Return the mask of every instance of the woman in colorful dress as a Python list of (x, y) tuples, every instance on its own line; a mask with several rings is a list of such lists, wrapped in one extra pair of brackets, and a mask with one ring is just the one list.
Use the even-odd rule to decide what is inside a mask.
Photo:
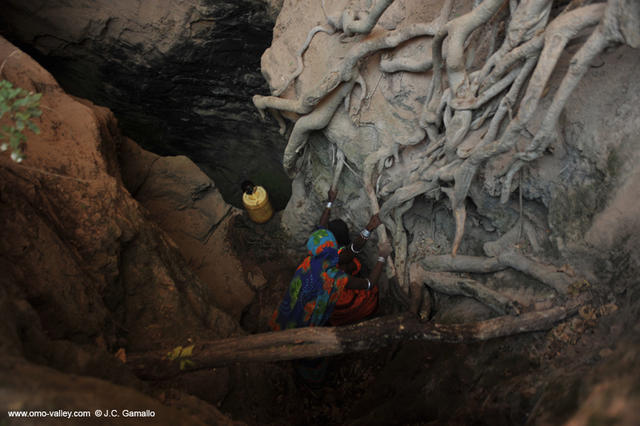
[[(338, 253), (338, 244), (334, 235), (328, 228), (331, 206), (337, 195), (335, 191), (329, 190), (329, 200), (319, 222), (319, 229), (313, 232), (307, 242), (308, 255), (298, 267), (282, 302), (271, 318), (270, 325), (273, 330), (279, 330), (311, 326), (340, 325), (357, 321), (371, 314), (377, 306), (377, 284), (387, 257), (391, 250), (389, 244), (380, 245), (377, 262), (368, 278), (356, 277), (345, 272), (357, 253), (362, 250), (371, 233), (381, 224), (377, 215), (372, 216), (366, 227), (349, 247)], [(355, 291), (368, 292), (373, 297), (360, 297), (361, 302), (355, 304), (349, 301), (354, 299)], [(335, 310), (336, 320), (331, 320)], [(367, 302), (363, 310), (362, 301)], [(352, 315), (356, 310), (360, 315)]]
[[(297, 268), (283, 300), (272, 316), (270, 326), (274, 331), (311, 326), (340, 325), (358, 321), (374, 312), (378, 303), (378, 291), (377, 284), (387, 257), (391, 251), (389, 243), (380, 246), (378, 260), (368, 279), (351, 275), (347, 272), (353, 264), (354, 258), (363, 248), (372, 231), (381, 224), (377, 215), (372, 216), (368, 224), (355, 241), (339, 253), (338, 243), (334, 235), (328, 228), (330, 210), (337, 195), (335, 191), (329, 190), (329, 200), (319, 222), (319, 228), (313, 232), (307, 242), (308, 255)], [(308, 388), (317, 390), (322, 386), (328, 366), (328, 358), (301, 359), (294, 363), (295, 370)]]

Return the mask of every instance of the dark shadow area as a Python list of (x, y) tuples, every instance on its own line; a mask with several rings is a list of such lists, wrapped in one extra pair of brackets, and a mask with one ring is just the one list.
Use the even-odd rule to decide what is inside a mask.
[(193, 23), (189, 37), (161, 54), (149, 54), (149, 46), (119, 44), (119, 40), (104, 38), (88, 39), (80, 43), (67, 42), (62, 49), (53, 49), (42, 53), (55, 37), (56, 28), (42, 29), (44, 35), (28, 40), (21, 38), (25, 31), (11, 22), (11, 17), (24, 11), (15, 10), (11, 4), (0, 19), (0, 34), (29, 54), (53, 75), (67, 93), (90, 100), (113, 111), (124, 134), (139, 143), (143, 148), (160, 155), (186, 155), (213, 179), (226, 201), (238, 207), (242, 206), (238, 184), (246, 178), (264, 186), (270, 194), (273, 206), (277, 211), (284, 208), (290, 196), (290, 181), (281, 167), (282, 154), (286, 141), (273, 123), (262, 123), (250, 99), (256, 93), (267, 94), (269, 89), (260, 72), (260, 57), (271, 41), (273, 21), (267, 15), (266, 6), (240, 0), (240, 2), (227, 2), (210, 9), (200, 21)]

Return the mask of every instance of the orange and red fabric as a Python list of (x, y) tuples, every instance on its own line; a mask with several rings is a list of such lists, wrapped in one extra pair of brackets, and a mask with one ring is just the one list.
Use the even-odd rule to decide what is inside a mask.
[[(378, 300), (379, 292), (377, 286), (369, 290), (357, 290), (345, 289), (340, 293), (332, 314), (329, 320), (329, 325), (336, 326), (350, 324), (361, 321), (375, 312), (378, 306)], [(352, 275), (357, 274), (361, 269), (361, 263), (355, 256), (352, 261), (356, 264)], [(341, 248), (339, 252), (345, 248)]]
[(309, 254), (298, 267), (283, 300), (272, 316), (270, 326), (274, 331), (311, 326), (321, 326), (326, 325), (335, 305), (348, 282), (348, 275), (338, 268), (338, 256), (337, 243), (331, 231), (322, 228), (315, 231), (308, 240), (307, 245)]

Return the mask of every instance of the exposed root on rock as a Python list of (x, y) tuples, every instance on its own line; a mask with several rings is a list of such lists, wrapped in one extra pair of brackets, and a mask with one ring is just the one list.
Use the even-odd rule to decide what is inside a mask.
[[(640, 21), (639, 8), (635, 2), (635, 11), (631, 3), (626, 7), (622, 7), (620, 2), (612, 2), (606, 10), (604, 18), (589, 38), (573, 57), (566, 75), (554, 96), (552, 103), (548, 109), (543, 121), (534, 138), (524, 152), (516, 154), (517, 161), (511, 166), (503, 187), (503, 200), (511, 187), (511, 183), (514, 175), (524, 166), (525, 162), (533, 161), (541, 156), (553, 140), (554, 133), (561, 113), (572, 92), (585, 74), (594, 58), (604, 51), (607, 47), (627, 41), (633, 44), (634, 34), (637, 39), (639, 32)], [(638, 25), (629, 25), (629, 34), (625, 35), (621, 30), (624, 22), (634, 22)]]
[[(403, 129), (402, 137), (389, 131), (372, 146), (361, 166), (362, 180), (373, 213), (378, 212), (395, 245), (395, 270), (404, 293), (417, 291), (406, 279), (406, 259), (410, 257), (402, 216), (418, 196), (439, 200), (443, 192), (448, 197), (455, 224), (450, 257), (428, 258), (422, 266), (432, 271), (483, 272), (511, 268), (532, 276), (562, 294), (566, 293), (569, 283), (565, 275), (510, 249), (525, 234), (534, 252), (541, 250), (537, 235), (542, 225), (523, 219), (527, 214), (520, 211), (519, 231), (512, 230), (500, 240), (485, 245), (485, 250), (496, 258), (480, 260), (458, 253), (464, 237), (468, 213), (467, 201), (473, 183), (484, 179), (494, 195), (501, 193), (501, 201), (506, 203), (517, 186), (512, 183), (524, 164), (542, 157), (555, 139), (560, 115), (574, 89), (589, 68), (593, 58), (608, 47), (623, 43), (633, 47), (640, 46), (640, 5), (635, 0), (615, 0), (583, 6), (581, 1), (559, 12), (553, 9), (554, 0), (483, 0), (468, 12), (449, 20), (453, 1), (445, 0), (439, 17), (430, 23), (414, 23), (402, 25), (391, 31), (372, 31), (380, 17), (391, 4), (392, 0), (373, 0), (366, 10), (356, 10), (351, 1), (344, 10), (329, 14), (323, 1), (323, 8), (329, 26), (344, 36), (359, 35), (343, 42), (352, 43), (344, 58), (295, 99), (278, 98), (285, 88), (274, 91), (274, 96), (254, 96), (254, 103), (261, 113), (266, 109), (291, 112), (302, 116), (296, 123), (286, 148), (283, 163), (289, 175), (295, 174), (295, 159), (306, 143), (310, 131), (324, 129), (336, 113), (359, 115), (362, 103), (370, 99), (365, 82), (367, 67), (377, 66), (380, 73), (423, 73), (431, 67), (432, 77), (419, 101), (422, 107), (411, 120), (403, 116), (399, 122), (413, 126), (415, 131)], [(557, 63), (571, 41), (579, 43), (587, 38), (575, 55), (540, 125), (532, 119), (547, 91)], [(429, 44), (427, 37), (431, 37), (431, 53), (414, 59), (397, 54), (403, 43), (413, 40), (423, 48)], [(298, 68), (287, 81), (287, 86), (302, 72), (302, 56), (317, 31), (331, 32), (325, 27), (315, 27), (308, 34), (298, 56)], [(480, 172), (488, 161), (496, 159), (506, 165), (502, 175), (488, 177)], [(403, 151), (423, 144), (424, 148), (408, 163), (401, 162)], [(495, 50), (497, 29), (502, 22), (508, 22), (499, 48)], [(381, 192), (378, 184), (385, 174), (395, 180)], [(490, 37), (488, 49), (479, 49), (478, 42), (484, 34)], [(388, 240), (387, 232), (382, 226), (378, 231), (379, 242)], [(407, 168), (404, 173), (388, 174), (387, 167)], [(383, 52), (379, 62), (365, 62), (372, 54)], [(350, 99), (356, 82), (361, 90), (359, 99)], [(368, 123), (381, 135), (383, 125)], [(344, 112), (337, 107), (344, 101)]]
[[(462, 273), (487, 274), (510, 268), (528, 275), (553, 289), (561, 296), (567, 295), (571, 284), (577, 280), (552, 265), (547, 265), (533, 260), (512, 250), (508, 250), (495, 257), (459, 256), (444, 255), (436, 256), (428, 256), (410, 265), (410, 285), (413, 295), (418, 295), (416, 283), (423, 283), (442, 293), (453, 295), (461, 295), (474, 298), (488, 306), (493, 310), (500, 313), (517, 311), (516, 306), (513, 302), (491, 290), (474, 280), (457, 276), (451, 272)], [(415, 306), (418, 302), (414, 301), (411, 306)]]
[(454, 272), (473, 273), (490, 273), (500, 271), (508, 268), (495, 257), (465, 256), (438, 255), (436, 256), (426, 256), (420, 260), (420, 264), (426, 269), (430, 271)]
[(316, 26), (310, 30), (306, 39), (302, 47), (297, 51), (296, 56), (297, 66), (295, 71), (286, 79), (284, 84), (280, 88), (273, 91), (273, 96), (278, 96), (282, 94), (297, 77), (301, 74), (304, 69), (304, 66), (302, 56), (309, 46), (315, 35), (319, 32), (323, 32), (332, 35), (336, 30), (332, 27)]
[(349, 81), (338, 88), (325, 99), (323, 103), (311, 113), (299, 119), (296, 123), (290, 136), (283, 158), (283, 165), (288, 174), (292, 177), (296, 175), (295, 166), (295, 162), (300, 152), (304, 147), (311, 131), (321, 129), (327, 126), (336, 110), (341, 106), (343, 100), (351, 90), (355, 81)]
[(507, 314), (514, 315), (518, 315), (520, 312), (517, 302), (506, 297), (475, 280), (468, 278), (464, 278), (452, 273), (428, 271), (416, 264), (412, 264), (410, 270), (410, 277), (411, 282), (423, 283), (435, 290), (443, 294), (464, 296), (474, 298), (488, 307), (498, 314), (502, 315)]
[(546, 265), (536, 262), (514, 251), (509, 251), (498, 255), (499, 261), (505, 265), (531, 276), (554, 289), (561, 295), (567, 294), (568, 289), (571, 283), (571, 279), (565, 274), (559, 271), (554, 267)]
[(336, 30), (343, 32), (346, 37), (356, 34), (368, 34), (373, 28), (384, 11), (392, 4), (394, 0), (374, 0), (368, 10), (355, 9), (350, 3), (342, 12), (335, 14), (328, 14), (325, 5), (325, 0), (322, 0), (322, 8), (328, 23)]

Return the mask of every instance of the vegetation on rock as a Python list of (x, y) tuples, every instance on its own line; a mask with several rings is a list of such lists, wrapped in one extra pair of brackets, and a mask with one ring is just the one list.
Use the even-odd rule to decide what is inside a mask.
[(21, 162), (25, 157), (23, 144), (27, 140), (24, 133), (27, 129), (36, 134), (40, 134), (40, 128), (31, 120), (35, 117), (39, 117), (42, 113), (39, 103), (42, 94), (29, 92), (19, 87), (14, 87), (12, 83), (6, 80), (0, 80), (0, 120), (7, 116), (9, 124), (3, 124), (0, 128), (0, 150), (5, 151), (11, 147), (11, 158), (17, 162)]

